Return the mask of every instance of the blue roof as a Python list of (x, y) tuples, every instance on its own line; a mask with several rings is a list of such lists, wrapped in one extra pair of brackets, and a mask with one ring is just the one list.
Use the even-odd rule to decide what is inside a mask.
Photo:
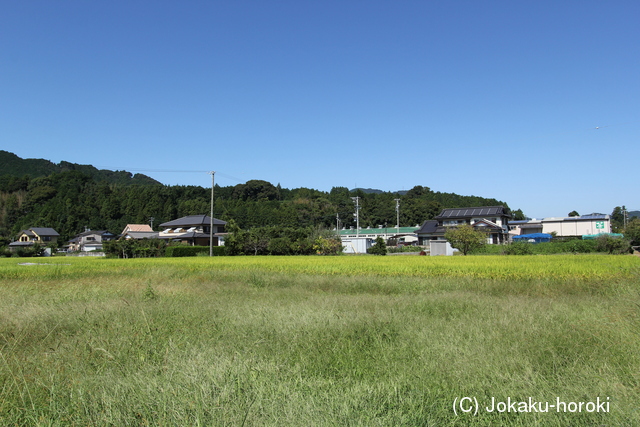
[(534, 233), (530, 234), (522, 235), (512, 237), (513, 240), (528, 240), (532, 239), (537, 240), (544, 240), (548, 241), (552, 238), (552, 234), (542, 233)]

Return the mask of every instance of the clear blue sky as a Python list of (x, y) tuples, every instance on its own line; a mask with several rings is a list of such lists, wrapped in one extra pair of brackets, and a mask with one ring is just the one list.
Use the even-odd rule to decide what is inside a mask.
[(565, 216), (571, 211), (610, 213), (618, 204), (640, 209), (638, 174), (640, 151), (640, 1), (618, 1), (300, 1), (3, 1), (0, 21), (0, 148), (24, 157), (92, 164), (101, 168), (142, 172), (166, 184), (211, 186), (210, 176), (203, 172), (176, 172), (216, 170), (216, 183), (225, 186), (259, 178), (287, 188), (307, 187), (328, 191), (335, 186), (376, 188), (390, 192), (422, 185), (437, 191), (496, 198), (532, 217)]

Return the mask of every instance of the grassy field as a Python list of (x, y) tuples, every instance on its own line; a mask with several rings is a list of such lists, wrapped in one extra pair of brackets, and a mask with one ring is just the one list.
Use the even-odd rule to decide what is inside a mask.
[[(629, 256), (583, 255), (546, 256), (418, 257), (208, 257), (169, 259), (0, 259), (0, 425), (68, 426), (209, 425), (222, 426), (498, 426), (640, 426), (640, 258)], [(504, 412), (489, 412), (493, 400), (507, 402)]]

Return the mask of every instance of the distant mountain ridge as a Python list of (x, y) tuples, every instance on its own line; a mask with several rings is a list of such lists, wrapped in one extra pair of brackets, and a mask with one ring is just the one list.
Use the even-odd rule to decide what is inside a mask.
[(106, 182), (116, 184), (129, 185), (133, 184), (142, 185), (163, 185), (158, 181), (143, 174), (135, 174), (125, 171), (115, 171), (99, 169), (91, 165), (83, 165), (62, 161), (58, 165), (46, 159), (23, 159), (11, 152), (0, 150), (0, 176), (7, 175), (19, 177), (28, 176), (31, 178), (37, 178), (52, 175), (50, 174), (71, 171), (78, 171), (91, 177), (98, 182)]

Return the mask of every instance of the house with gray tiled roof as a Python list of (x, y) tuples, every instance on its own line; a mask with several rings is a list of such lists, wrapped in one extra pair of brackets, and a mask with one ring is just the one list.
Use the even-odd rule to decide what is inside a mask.
[(59, 236), (60, 236), (58, 232), (52, 228), (40, 227), (35, 227), (20, 231), (15, 241), (9, 244), (9, 248), (13, 250), (19, 248), (31, 247), (38, 243), (43, 246), (46, 246), (53, 243), (56, 243)]
[(85, 230), (85, 231), (75, 236), (69, 242), (69, 250), (74, 251), (90, 252), (95, 251), (102, 251), (104, 242), (112, 240), (117, 236), (105, 230)]
[(511, 217), (509, 210), (503, 206), (487, 206), (483, 207), (455, 208), (449, 208), (442, 210), (440, 214), (434, 218), (437, 224), (431, 221), (426, 221), (417, 233), (421, 243), (430, 240), (444, 240), (444, 235), (448, 229), (464, 224), (469, 224), (477, 230), (481, 230), (487, 233), (487, 243), (492, 244), (500, 244), (508, 242), (509, 224), (509, 220)]
[[(211, 217), (207, 215), (191, 215), (160, 224), (162, 231), (158, 234), (158, 238), (186, 243), (190, 245), (205, 246), (209, 246), (209, 241), (211, 229)], [(226, 222), (213, 217), (213, 246), (222, 246), (225, 233)]]

